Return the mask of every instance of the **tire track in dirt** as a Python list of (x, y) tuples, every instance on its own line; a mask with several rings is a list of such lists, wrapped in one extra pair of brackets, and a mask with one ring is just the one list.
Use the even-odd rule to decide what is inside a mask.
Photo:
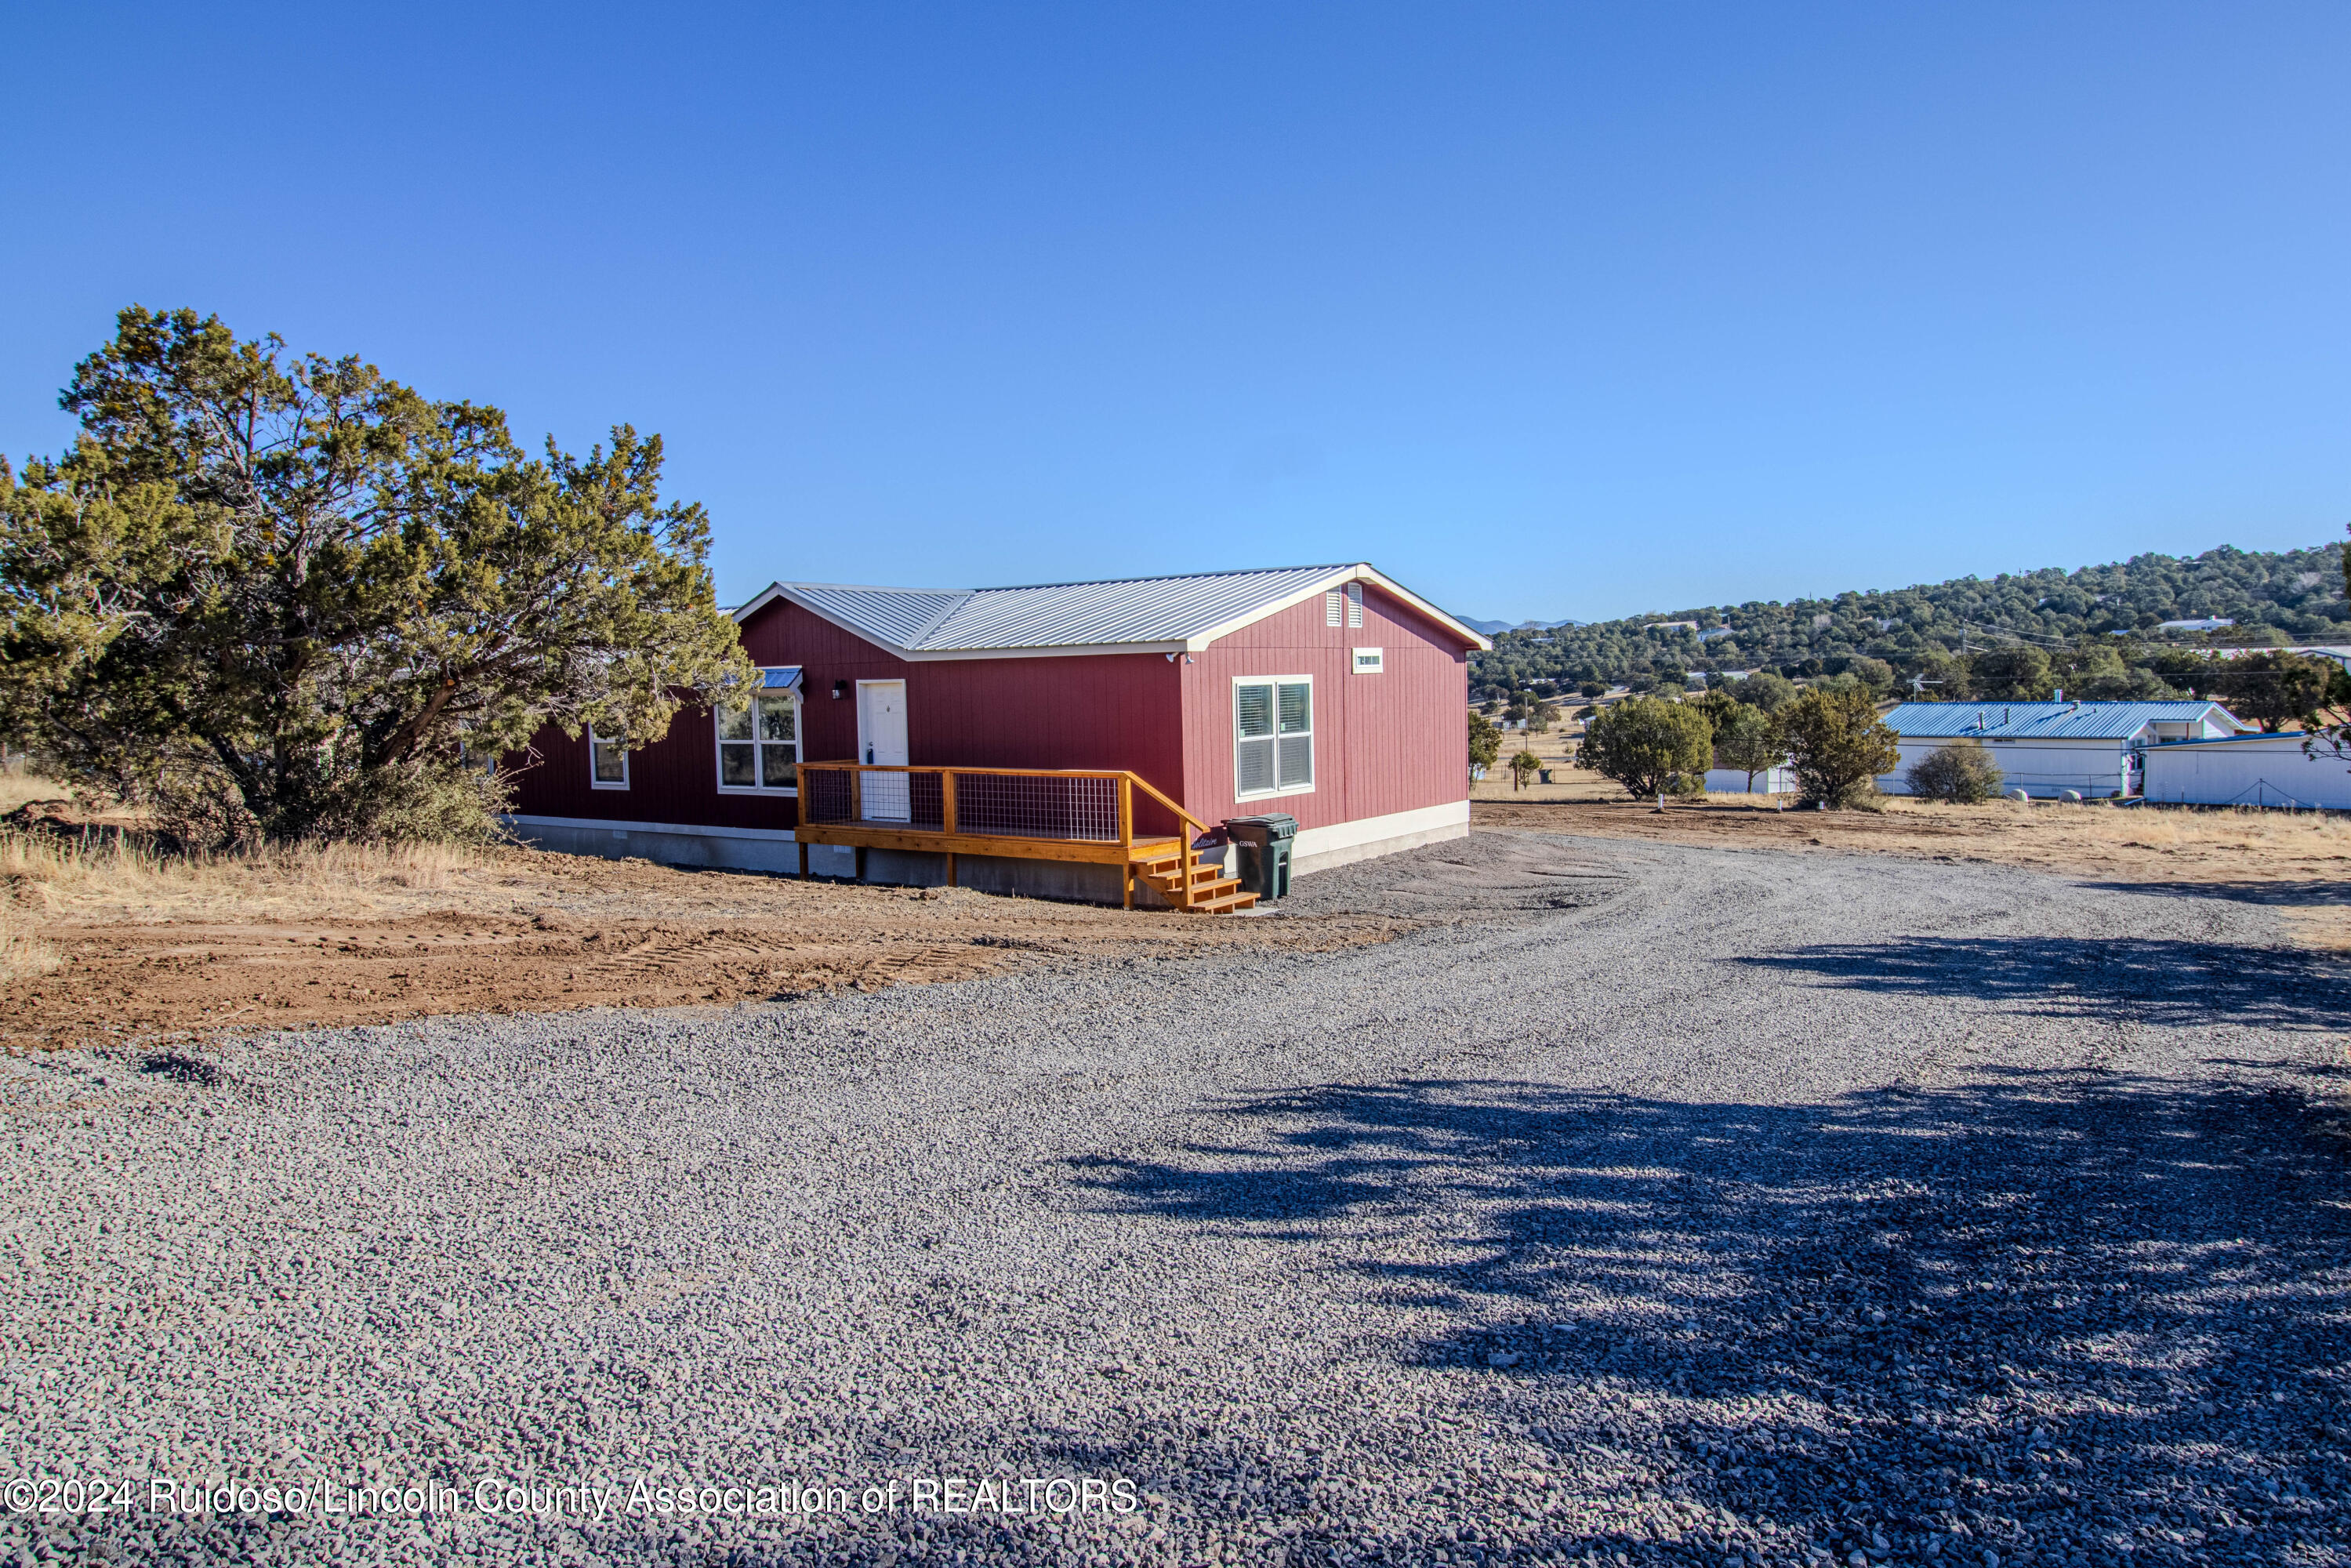
[(956, 892), (830, 888), (772, 917), (704, 923), (690, 919), (580, 918), (555, 911), (497, 915), (446, 911), (394, 919), (291, 919), (265, 922), (57, 923), (41, 933), (64, 959), (57, 971), (0, 988), (0, 1047), (29, 1048), (148, 1041), (227, 1030), (335, 1027), (451, 1013), (556, 1011), (587, 1008), (732, 1005), (831, 990), (964, 979), (1019, 967), (1236, 945), (1315, 951), (1385, 941), (1406, 924), (1373, 916), (1254, 921), (1100, 909)]

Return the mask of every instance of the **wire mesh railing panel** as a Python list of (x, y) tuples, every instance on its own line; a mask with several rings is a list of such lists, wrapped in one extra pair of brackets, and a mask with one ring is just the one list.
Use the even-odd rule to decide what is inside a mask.
[[(954, 769), (956, 832), (967, 835), (1106, 842), (1120, 841), (1119, 777), (1038, 775)], [(800, 769), (801, 820), (809, 825), (899, 824), (914, 831), (943, 831), (946, 825), (946, 769), (884, 770), (808, 764)]]
[(973, 835), (1116, 842), (1120, 838), (1117, 779), (1100, 777), (1064, 777), (956, 772), (957, 831)]
[(800, 816), (810, 826), (855, 821), (852, 800), (854, 774), (847, 769), (801, 768), (799, 782)]
[(944, 829), (944, 790), (941, 773), (935, 771), (902, 774), (895, 777), (905, 779), (905, 806), (910, 825), (926, 831), (940, 831)]

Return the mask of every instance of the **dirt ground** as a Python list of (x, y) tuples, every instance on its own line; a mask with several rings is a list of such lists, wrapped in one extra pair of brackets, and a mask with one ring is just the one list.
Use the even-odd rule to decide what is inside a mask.
[(2300, 941), (2317, 948), (2351, 951), (2351, 817), (2314, 812), (2001, 801), (1964, 808), (1894, 798), (1880, 811), (1796, 812), (1771, 796), (1709, 795), (1701, 802), (1676, 802), (1661, 814), (1604, 778), (1572, 766), (1578, 726), (1571, 721), (1547, 733), (1506, 735), (1504, 758), (1525, 745), (1552, 770), (1552, 781), (1518, 787), (1500, 765), (1472, 787), (1473, 821), (1478, 826), (1738, 847), (1894, 854), (1907, 857), (2006, 864), (2141, 890), (2164, 890), (2281, 906)]
[[(1121, 911), (953, 892), (865, 888), (518, 851), (329, 852), (191, 863), (0, 831), (0, 1048), (151, 1040), (228, 1030), (374, 1023), (436, 1012), (553, 1010), (598, 1006), (726, 1005), (820, 989), (957, 978), (1062, 956), (1120, 957), (1228, 943), (1326, 950), (1389, 939), (1398, 923), (1360, 915), (1266, 921)], [(1896, 800), (1881, 812), (1794, 812), (1730, 796), (1674, 805), (1661, 814), (1560, 760), (1553, 784), (1514, 792), (1500, 776), (1473, 791), (1477, 827), (1705, 844), (2003, 863), (2113, 884), (2280, 905), (2308, 946), (2351, 952), (2351, 820), (2309, 814), (2001, 803), (1966, 809)], [(1537, 748), (1556, 753), (1564, 737), (1537, 736)]]
[(2137, 891), (2166, 891), (2283, 906), (2302, 942), (2324, 949), (2351, 949), (2351, 818), (2323, 813), (2003, 801), (1965, 808), (1894, 799), (1881, 811), (1797, 811), (1728, 795), (1671, 805), (1661, 813), (1593, 776), (1578, 773), (1549, 792), (1552, 798), (1482, 796), (1472, 802), (1474, 826), (1746, 848), (1855, 853), (2007, 864)]
[(19, 937), (39, 954), (0, 985), (0, 1048), (157, 1040), (225, 1029), (363, 1025), (434, 1013), (556, 1010), (599, 1006), (723, 1005), (822, 989), (957, 978), (1061, 956), (1128, 957), (1218, 944), (1323, 949), (1387, 940), (1397, 923), (1354, 915), (1280, 922), (1120, 910), (991, 896), (966, 891), (869, 888), (507, 850), (370, 862), (225, 862), (190, 871), (162, 862), (92, 867), (33, 859), (1, 876)]

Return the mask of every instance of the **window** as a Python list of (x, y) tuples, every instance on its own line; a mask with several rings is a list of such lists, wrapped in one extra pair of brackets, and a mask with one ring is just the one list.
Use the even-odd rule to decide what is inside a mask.
[(1326, 625), (1336, 628), (1342, 624), (1342, 613), (1343, 595), (1340, 591), (1334, 590), (1325, 594)]
[(1245, 679), (1235, 682), (1236, 793), (1240, 798), (1311, 789), (1313, 786), (1312, 694), (1310, 676)]
[(747, 705), (719, 705), (716, 713), (718, 786), (722, 792), (751, 793), (775, 791), (797, 794), (797, 764), (800, 760), (798, 693), (788, 691), (762, 691)]
[(1347, 584), (1345, 594), (1347, 602), (1346, 623), (1350, 628), (1360, 628), (1364, 623), (1364, 591), (1361, 582)]
[(589, 732), (591, 768), (590, 781), (592, 789), (626, 790), (629, 787), (628, 754), (618, 740), (596, 734), (591, 728)]
[(1384, 673), (1384, 649), (1375, 647), (1356, 647), (1352, 650), (1352, 670), (1358, 674)]

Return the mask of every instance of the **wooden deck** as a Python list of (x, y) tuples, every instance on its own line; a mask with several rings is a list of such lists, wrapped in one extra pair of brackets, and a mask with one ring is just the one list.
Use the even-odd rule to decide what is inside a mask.
[[(1204, 825), (1138, 777), (1123, 771), (896, 767), (841, 762), (801, 764), (799, 873), (807, 877), (809, 844), (833, 844), (858, 850), (858, 875), (864, 875), (864, 851), (872, 849), (942, 854), (947, 886), (956, 885), (958, 856), (973, 855), (1119, 865), (1124, 907), (1132, 908), (1137, 882), (1157, 892), (1179, 911), (1223, 914), (1253, 906), (1257, 899), (1215, 866), (1202, 865), (1191, 843)], [(1138, 834), (1134, 828), (1137, 789), (1185, 830), (1174, 834)], [(874, 815), (872, 807), (882, 800), (887, 814)]]

